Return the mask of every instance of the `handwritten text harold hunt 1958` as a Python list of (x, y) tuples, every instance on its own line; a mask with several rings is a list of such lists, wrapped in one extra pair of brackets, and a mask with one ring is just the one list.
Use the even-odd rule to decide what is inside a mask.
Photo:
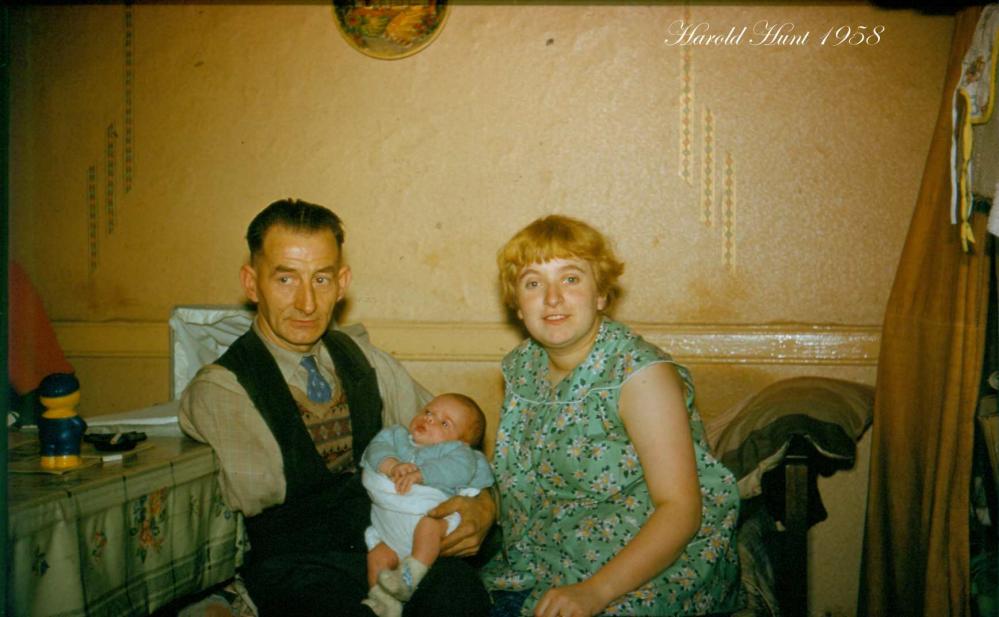
[(731, 26), (727, 30), (713, 31), (707, 22), (689, 23), (678, 19), (669, 25), (664, 44), (668, 46), (736, 46), (745, 44), (751, 46), (805, 46), (814, 42), (820, 45), (834, 47), (842, 45), (851, 46), (865, 45), (872, 46), (879, 44), (885, 29), (884, 25), (871, 26), (863, 25), (835, 25), (823, 30), (819, 35), (813, 37), (811, 31), (797, 28), (792, 22), (772, 23), (763, 19), (750, 26)]

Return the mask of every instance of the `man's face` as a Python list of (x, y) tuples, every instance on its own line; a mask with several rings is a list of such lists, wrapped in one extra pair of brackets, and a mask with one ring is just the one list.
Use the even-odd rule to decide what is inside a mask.
[(247, 297), (257, 303), (257, 322), (263, 336), (284, 349), (305, 353), (322, 337), (329, 327), (335, 305), (344, 296), (352, 277), (348, 266), (340, 266), (340, 252), (333, 233), (327, 229), (314, 232), (294, 230), (277, 224), (265, 233), (260, 254), (241, 269), (240, 278)]

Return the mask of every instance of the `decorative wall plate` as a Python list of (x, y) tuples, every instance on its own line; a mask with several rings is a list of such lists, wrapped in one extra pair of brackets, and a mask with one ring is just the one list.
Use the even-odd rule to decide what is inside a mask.
[(352, 0), (333, 0), (334, 19), (338, 29), (349, 44), (362, 53), (380, 59), (399, 59), (415, 54), (431, 43), (443, 28), (448, 12), (448, 0), (428, 0), (421, 4), (404, 4), (390, 1)]

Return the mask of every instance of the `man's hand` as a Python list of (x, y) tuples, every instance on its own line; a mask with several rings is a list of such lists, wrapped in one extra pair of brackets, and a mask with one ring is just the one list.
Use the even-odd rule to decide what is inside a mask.
[(476, 554), (496, 518), (496, 505), (489, 490), (483, 490), (477, 497), (453, 497), (442, 503), (428, 513), (430, 517), (441, 519), (455, 512), (460, 514), (461, 522), (453, 532), (443, 538), (441, 546), (441, 555), (465, 557)]

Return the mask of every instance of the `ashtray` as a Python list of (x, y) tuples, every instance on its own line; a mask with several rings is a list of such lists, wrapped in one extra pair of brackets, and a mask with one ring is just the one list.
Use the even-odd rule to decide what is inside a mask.
[(137, 444), (147, 438), (145, 432), (129, 431), (131, 432), (107, 433), (86, 433), (83, 438), (86, 442), (90, 443), (99, 451), (128, 451), (134, 449)]

